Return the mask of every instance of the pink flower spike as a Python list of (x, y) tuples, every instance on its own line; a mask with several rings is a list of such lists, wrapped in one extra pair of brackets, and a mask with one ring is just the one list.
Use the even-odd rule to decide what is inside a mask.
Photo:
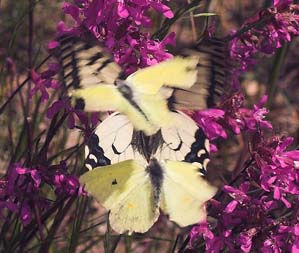
[(129, 15), (129, 13), (123, 2), (124, 1), (121, 1), (118, 3), (117, 10), (119, 17), (123, 18), (127, 18)]
[(176, 34), (173, 32), (169, 33), (161, 42), (161, 46), (163, 47), (167, 45), (170, 45), (175, 46), (176, 44)]
[(61, 44), (59, 42), (55, 41), (50, 41), (47, 46), (48, 49), (51, 50), (56, 48)]
[(294, 234), (297, 236), (299, 236), (299, 223), (298, 223), (294, 225)]
[(273, 2), (274, 6), (279, 8), (283, 8), (292, 3), (292, 0), (274, 0)]
[(238, 206), (238, 202), (235, 200), (234, 200), (230, 202), (226, 207), (224, 211), (226, 213), (232, 213), (236, 208)]
[(18, 167), (17, 166), (16, 171), (19, 175), (23, 175), (27, 173), (28, 171), (28, 169), (26, 168)]
[(167, 6), (157, 2), (157, 3), (152, 1), (151, 4), (151, 6), (159, 12), (163, 14), (165, 17), (169, 18), (173, 18), (174, 15), (170, 8)]

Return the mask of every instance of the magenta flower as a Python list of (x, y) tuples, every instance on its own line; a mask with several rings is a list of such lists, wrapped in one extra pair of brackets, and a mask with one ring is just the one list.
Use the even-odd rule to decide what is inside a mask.
[(68, 98), (65, 98), (55, 102), (48, 108), (47, 113), (47, 117), (51, 119), (56, 114), (63, 109), (64, 109), (67, 115), (68, 128), (73, 129), (75, 126), (75, 116), (79, 119), (81, 123), (82, 123), (86, 126), (88, 126), (88, 118), (85, 112), (81, 111), (82, 110), (77, 110), (71, 106), (70, 101)]
[[(71, 105), (70, 100), (69, 98), (63, 98), (63, 99), (56, 101), (48, 108), (47, 112), (47, 116), (50, 120), (51, 119), (58, 113), (62, 110), (63, 110), (67, 117), (67, 124), (70, 129), (77, 127), (84, 132), (85, 139), (86, 138), (88, 138), (93, 132), (98, 123), (98, 113), (91, 113), (90, 116), (85, 112), (81, 110), (77, 109), (76, 109)], [(76, 119), (80, 122), (78, 122), (80, 126), (76, 126)]]
[(48, 207), (48, 200), (42, 197), (38, 194), (41, 183), (41, 176), (36, 169), (31, 169), (22, 167), (16, 164), (9, 169), (8, 174), (6, 178), (2, 183), (1, 188), (3, 188), (3, 192), (0, 196), (0, 213), (3, 218), (3, 210), (7, 209), (17, 214), (24, 225), (26, 225), (30, 223), (34, 214), (34, 205), (35, 205), (42, 209)]
[(59, 69), (59, 65), (55, 63), (50, 63), (47, 70), (39, 74), (35, 70), (31, 70), (31, 78), (35, 85), (35, 86), (30, 92), (30, 98), (32, 98), (38, 91), (42, 94), (41, 95), (42, 102), (47, 101), (49, 98), (49, 94), (47, 90), (49, 88), (56, 89), (60, 86), (58, 80), (54, 79), (53, 76), (54, 76), (58, 73)]
[(265, 107), (261, 107), (266, 103), (267, 96), (263, 96), (260, 102), (256, 105), (254, 105), (254, 109), (243, 108), (244, 97), (239, 93), (237, 93), (226, 99), (221, 105), (219, 109), (211, 109), (199, 111), (195, 112), (193, 116), (194, 119), (204, 131), (206, 135), (210, 140), (214, 140), (220, 137), (223, 138), (227, 138), (227, 129), (231, 129), (235, 134), (240, 134), (241, 130), (249, 130), (254, 131), (266, 129), (272, 129), (272, 125), (268, 121), (264, 120), (265, 116), (268, 112)]
[(221, 109), (225, 111), (225, 115), (224, 119), (222, 123), (224, 125), (228, 128), (232, 130), (235, 134), (240, 134), (242, 128), (243, 129), (245, 125), (245, 124), (240, 113), (240, 109), (242, 108), (244, 101), (244, 97), (241, 93), (238, 93), (234, 94), (225, 100), (220, 107)]
[[(268, 140), (265, 140), (261, 132), (257, 132), (252, 144), (252, 161), (246, 168), (234, 181), (234, 185), (225, 185), (221, 194), (217, 197), (222, 201), (212, 200), (210, 202), (209, 222), (202, 223), (192, 229), (190, 236), (190, 247), (195, 249), (204, 242), (206, 248), (206, 252), (220, 252), (224, 251), (231, 252), (298, 252), (298, 240), (299, 228), (297, 217), (299, 210), (299, 172), (298, 168), (299, 150), (286, 151), (292, 142), (292, 138), (280, 138), (276, 137)], [(253, 112), (263, 105), (265, 98), (251, 111)]]
[(223, 111), (219, 109), (206, 109), (208, 110), (197, 111), (193, 116), (194, 119), (199, 125), (204, 132), (208, 139), (213, 140), (220, 137), (225, 138), (227, 138), (227, 135), (223, 127), (218, 123), (220, 119), (223, 119), (224, 115), (224, 111)]
[(272, 129), (272, 124), (267, 121), (264, 120), (266, 114), (268, 114), (268, 110), (264, 107), (261, 107), (266, 103), (267, 97), (265, 94), (257, 105), (254, 105), (254, 109), (252, 110), (244, 109), (240, 109), (240, 114), (241, 114), (247, 128), (250, 130), (256, 131), (258, 129)]
[(40, 212), (45, 211), (52, 203), (43, 195), (42, 188), (46, 183), (50, 188), (54, 188), (57, 199), (63, 196), (84, 195), (85, 193), (80, 185), (78, 178), (67, 173), (65, 162), (60, 164), (47, 167), (47, 168), (40, 166), (33, 168), (29, 168), (15, 164), (10, 167), (6, 178), (1, 180), (0, 185), (1, 192), (0, 193), (0, 218), (6, 218), (4, 215), (4, 210), (8, 210), (18, 215), (23, 225), (28, 225), (36, 215), (36, 208)]
[(288, 196), (295, 194), (299, 194), (299, 184), (298, 186), (299, 172), (297, 166), (299, 159), (299, 150), (287, 151), (284, 150), (292, 143), (292, 138), (283, 138), (281, 139), (274, 139), (268, 142), (262, 141), (258, 143), (255, 155), (254, 155), (257, 165), (261, 170), (259, 178), (261, 187), (266, 191), (273, 192), (274, 199), (279, 200), (288, 208), (291, 208), (291, 204), (287, 199)]
[(202, 222), (201, 224), (193, 227), (190, 233), (190, 244), (192, 245), (196, 245), (196, 243), (201, 236), (206, 240), (206, 252), (213, 253), (221, 252), (220, 251), (222, 248), (223, 250), (224, 245), (220, 238), (214, 235), (212, 231), (210, 230), (209, 225), (207, 222)]
[(274, 6), (278, 8), (282, 8), (286, 7), (292, 3), (292, 0), (274, 0), (273, 3)]
[[(239, 71), (243, 72), (250, 66), (254, 64), (254, 54), (261, 52), (267, 54), (273, 54), (277, 48), (281, 47), (283, 42), (289, 42), (293, 36), (297, 36), (299, 33), (299, 13), (298, 15), (299, 5), (290, 4), (293, 2), (289, 0), (276, 0), (273, 7), (263, 10), (257, 15), (247, 20), (243, 25), (241, 29), (249, 26), (253, 27), (239, 36), (235, 37), (231, 42), (231, 50), (230, 55), (233, 60), (239, 63), (238, 69), (235, 71), (238, 75)], [(262, 21), (263, 21), (263, 25), (253, 25)]]
[(150, 27), (151, 21), (147, 15), (147, 11), (150, 7), (162, 14), (167, 18), (172, 18), (173, 14), (169, 7), (163, 4), (161, 0), (146, 0), (142, 1), (138, 0), (116, 1), (117, 0), (110, 1), (98, 0), (87, 1), (80, 1), (80, 5), (73, 5), (65, 2), (63, 8), (65, 13), (70, 15), (76, 23), (76, 27), (72, 28), (66, 28), (63, 22), (58, 25), (58, 34), (69, 33), (78, 35), (82, 34), (82, 28), (86, 28), (101, 42), (111, 51), (114, 57), (115, 61), (124, 67), (127, 74), (134, 72), (139, 68), (149, 66), (170, 58), (172, 55), (166, 52), (165, 46), (174, 42), (174, 37), (172, 40), (166, 39), (160, 42), (152, 39), (150, 34), (145, 32), (141, 32), (141, 27)]

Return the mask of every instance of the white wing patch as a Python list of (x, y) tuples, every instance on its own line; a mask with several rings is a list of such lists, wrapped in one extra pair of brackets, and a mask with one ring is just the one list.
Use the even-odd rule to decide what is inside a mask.
[[(135, 157), (131, 144), (133, 132), (133, 125), (129, 121), (127, 117), (121, 114), (117, 113), (113, 113), (100, 124), (99, 124), (91, 138), (95, 140), (87, 144), (85, 148), (85, 156), (86, 160), (85, 165), (90, 170), (95, 167), (108, 165), (120, 162), (125, 160), (134, 159)], [(106, 163), (98, 161), (105, 160)]]
[(191, 150), (192, 144), (196, 141), (195, 134), (198, 128), (194, 121), (186, 115), (181, 112), (173, 113), (174, 121), (173, 126), (166, 128), (162, 128), (161, 131), (163, 142), (162, 146), (159, 148), (154, 156), (159, 159), (163, 160), (184, 161), (185, 157)]

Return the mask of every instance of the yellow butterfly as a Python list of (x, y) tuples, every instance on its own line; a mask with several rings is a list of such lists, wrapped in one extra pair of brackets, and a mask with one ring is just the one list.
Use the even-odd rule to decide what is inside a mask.
[(189, 50), (185, 52), (185, 56), (177, 56), (171, 59), (149, 67), (140, 70), (130, 75), (126, 80), (121, 79), (122, 73), (120, 66), (114, 62), (111, 58), (99, 44), (88, 43), (74, 37), (65, 37), (60, 40), (60, 48), (59, 57), (62, 67), (62, 76), (66, 86), (71, 86), (77, 88), (72, 91), (72, 97), (82, 102), (85, 111), (117, 111), (126, 114), (136, 129), (144, 131), (146, 135), (151, 135), (155, 133), (162, 127), (169, 127), (173, 122), (169, 108), (170, 103), (173, 108), (170, 109), (202, 109), (207, 107), (207, 102), (216, 94), (220, 94), (219, 89), (221, 90), (226, 78), (221, 66), (212, 62), (220, 58), (224, 58), (223, 54), (218, 52), (220, 46), (216, 43), (203, 47), (198, 47), (197, 50)]
[(80, 177), (80, 182), (85, 185), (87, 191), (93, 195), (110, 213), (109, 218), (111, 227), (119, 233), (145, 232), (150, 229), (157, 220), (160, 214), (159, 209), (169, 216), (169, 219), (181, 226), (187, 226), (206, 219), (206, 215), (204, 203), (215, 194), (216, 188), (210, 185), (203, 177), (209, 158), (209, 143), (202, 131), (191, 118), (180, 112), (171, 112), (175, 124), (170, 127), (162, 128), (154, 135), (148, 136), (139, 131), (135, 131), (133, 126), (125, 115), (117, 113), (112, 114), (99, 125), (86, 146), (86, 167), (91, 170)]

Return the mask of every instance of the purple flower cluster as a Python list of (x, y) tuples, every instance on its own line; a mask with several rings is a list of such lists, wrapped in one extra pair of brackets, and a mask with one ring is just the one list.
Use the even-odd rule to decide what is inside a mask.
[(59, 72), (59, 64), (55, 63), (50, 63), (47, 70), (41, 73), (37, 73), (35, 70), (31, 70), (31, 79), (35, 85), (35, 86), (30, 92), (30, 99), (34, 95), (39, 91), (41, 94), (41, 100), (46, 102), (49, 98), (49, 94), (47, 90), (49, 88), (55, 89), (59, 88), (59, 83), (57, 79), (55, 79), (56, 74)]
[(86, 113), (81, 110), (76, 109), (72, 106), (69, 98), (63, 98), (57, 101), (56, 101), (48, 108), (47, 112), (47, 116), (50, 120), (51, 119), (53, 118), (55, 114), (59, 113), (63, 109), (67, 115), (67, 120), (68, 126), (71, 130), (75, 127), (76, 117), (80, 122), (80, 123), (84, 125), (86, 129), (90, 129), (89, 128), (90, 123), (92, 128), (95, 127), (98, 122), (97, 115), (97, 113), (92, 113), (90, 119), (90, 121)]
[(283, 42), (289, 42), (293, 36), (297, 36), (299, 33), (299, 5), (291, 4), (292, 1), (286, 0), (276, 0), (273, 7), (263, 10), (257, 15), (247, 20), (241, 28), (241, 29), (246, 31), (240, 35), (235, 37), (231, 42), (231, 58), (239, 63), (239, 67), (241, 71), (245, 71), (248, 67), (254, 63), (254, 54), (261, 52), (267, 54), (273, 54), (277, 48), (281, 47)]
[[(26, 168), (18, 164), (14, 164), (9, 168), (7, 176), (0, 181), (0, 214), (2, 219), (6, 209), (17, 214), (24, 225), (28, 224), (41, 213), (47, 209), (55, 199), (49, 197), (55, 193), (57, 199), (65, 196), (80, 195), (84, 193), (77, 177), (71, 175), (66, 172), (66, 166), (65, 162), (60, 164), (47, 167)], [(52, 189), (46, 194), (47, 189)]]
[(174, 44), (174, 34), (171, 34), (162, 41), (152, 40), (149, 32), (142, 32), (141, 27), (149, 28), (151, 25), (151, 21), (147, 13), (150, 8), (162, 14), (167, 18), (172, 18), (173, 14), (170, 8), (164, 4), (162, 0), (114, 0), (110, 1), (100, 0), (76, 0), (76, 4), (64, 3), (64, 12), (72, 17), (76, 23), (76, 27), (69, 29), (65, 27), (64, 23), (59, 23), (58, 28), (58, 34), (70, 33), (80, 35), (85, 28), (89, 31), (112, 52), (116, 62), (123, 66), (124, 70), (128, 74), (135, 72), (137, 69), (152, 65), (172, 57), (170, 53), (166, 52), (165, 47), (168, 44)]
[[(217, 108), (196, 112), (193, 116), (211, 141), (220, 137), (227, 138), (227, 129), (231, 130), (234, 134), (239, 134), (243, 131), (251, 136), (250, 147), (250, 158), (244, 167), (229, 185), (224, 185), (221, 191), (210, 203), (208, 220), (194, 227), (190, 234), (190, 250), (196, 252), (202, 249), (203, 244), (207, 253), (229, 252), (253, 252), (276, 253), (284, 252), (299, 253), (299, 172), (299, 150), (286, 151), (293, 141), (291, 137), (281, 137), (265, 138), (265, 129), (272, 129), (272, 125), (264, 119), (268, 112), (264, 105), (268, 96), (263, 96), (260, 102), (251, 109), (243, 108), (244, 97), (239, 92), (229, 97)], [(292, 37), (299, 34), (299, 6), (287, 1), (274, 1), (274, 6), (263, 11), (246, 22), (242, 28), (245, 32), (235, 37), (231, 43), (231, 59), (239, 63), (234, 72), (235, 79), (251, 65), (255, 63), (253, 59), (254, 54), (260, 52), (270, 55), (286, 41), (290, 41)]]
[(204, 131), (206, 135), (210, 140), (214, 140), (220, 137), (225, 138), (227, 137), (227, 133), (225, 129), (230, 129), (236, 134), (240, 134), (241, 130), (247, 131), (256, 131), (256, 129), (272, 129), (272, 125), (268, 121), (264, 120), (265, 116), (268, 112), (264, 105), (267, 99), (267, 96), (263, 96), (261, 100), (258, 104), (254, 105), (254, 109), (248, 109), (243, 107), (244, 99), (243, 94), (237, 93), (231, 96), (224, 101), (217, 109), (214, 108), (200, 111), (196, 111), (193, 117), (194, 119)]
[(222, 201), (211, 200), (210, 213), (211, 217), (209, 221), (194, 227), (191, 233), (191, 245), (195, 248), (200, 241), (200, 237), (204, 238), (207, 253), (216, 253), (225, 250), (229, 252), (258, 252), (271, 253), (286, 252), (299, 253), (299, 247), (298, 239), (299, 231), (299, 222), (297, 218), (299, 213), (299, 172), (298, 168), (299, 154), (299, 150), (291, 151), (284, 151), (292, 142), (292, 138), (275, 138), (268, 140), (264, 140), (260, 135), (255, 140), (255, 144), (252, 157), (250, 163), (235, 181), (235, 186), (225, 185), (218, 197)]

